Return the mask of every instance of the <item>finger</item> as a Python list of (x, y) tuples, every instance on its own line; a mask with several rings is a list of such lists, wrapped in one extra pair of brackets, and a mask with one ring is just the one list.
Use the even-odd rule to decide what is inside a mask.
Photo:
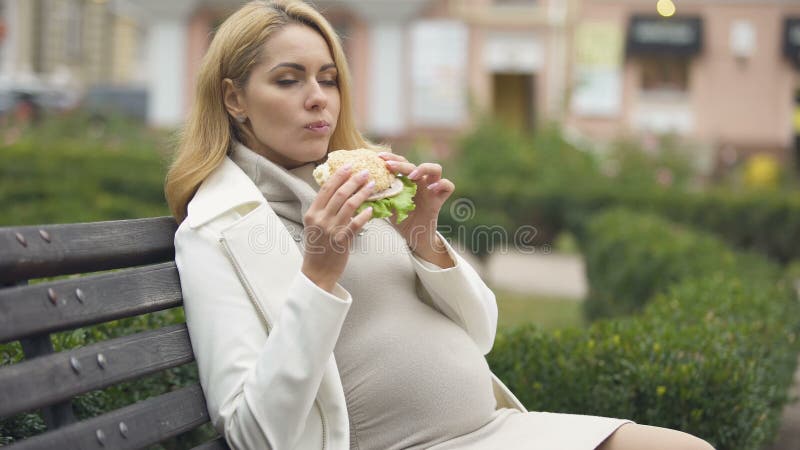
[(390, 160), (402, 162), (409, 162), (406, 158), (401, 155), (391, 153), (387, 152), (381, 152), (377, 154), (379, 155), (378, 156), (385, 160)]
[(333, 193), (333, 194), (325, 207), (326, 214), (333, 216), (337, 216), (340, 210), (345, 203), (354, 193), (358, 191), (361, 186), (367, 182), (368, 178), (368, 170), (363, 170), (360, 172), (353, 175)]
[(336, 227), (338, 231), (333, 235), (333, 239), (337, 246), (347, 246), (351, 242), (353, 238), (364, 226), (372, 217), (372, 208), (368, 207), (356, 216), (351, 218), (347, 224), (343, 226), (341, 225)]
[(374, 191), (375, 181), (369, 181), (361, 186), (359, 190), (348, 199), (337, 213), (337, 223), (342, 224), (347, 223), (352, 218), (354, 213), (368, 198)]
[(440, 180), (442, 173), (442, 166), (436, 163), (422, 163), (413, 171), (407, 177), (412, 180), (420, 180), (424, 178), (427, 183), (431, 184)]
[(354, 234), (359, 232), (364, 226), (372, 217), (373, 213), (373, 207), (368, 207), (351, 219), (349, 226)]
[(308, 209), (324, 209), (329, 202), (331, 197), (344, 182), (348, 180), (352, 168), (352, 164), (346, 164), (339, 168), (321, 187), (317, 195)]
[(438, 181), (427, 186), (427, 189), (432, 191), (436, 193), (450, 193), (454, 192), (455, 188), (454, 184), (448, 179), (443, 178)]
[(407, 175), (413, 171), (416, 167), (413, 163), (393, 160), (388, 160), (390, 161), (386, 161), (388, 169), (393, 173), (399, 173), (405, 175)]

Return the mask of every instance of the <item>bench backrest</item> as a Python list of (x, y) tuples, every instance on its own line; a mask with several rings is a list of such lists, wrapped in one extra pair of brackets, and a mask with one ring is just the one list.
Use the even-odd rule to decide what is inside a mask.
[[(209, 418), (201, 388), (194, 384), (81, 421), (76, 420), (70, 400), (79, 395), (190, 363), (194, 360), (186, 326), (182, 323), (98, 342), (79, 348), (54, 352), (50, 334), (182, 306), (180, 283), (174, 260), (173, 237), (177, 226), (171, 216), (144, 219), (74, 224), (10, 227), (0, 228), (0, 344), (19, 341), (25, 354), (24, 360), (14, 364), (0, 366), (0, 420), (39, 409), (48, 431), (16, 442), (8, 449), (49, 448), (104, 448), (115, 449), (142, 448), (182, 434), (208, 422)], [(217, 438), (195, 449), (227, 449), (223, 439)], [(29, 280), (101, 271), (105, 272), (38, 282), (29, 285)]]

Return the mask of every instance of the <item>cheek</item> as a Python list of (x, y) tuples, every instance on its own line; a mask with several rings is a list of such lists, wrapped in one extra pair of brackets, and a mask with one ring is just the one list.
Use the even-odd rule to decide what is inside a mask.
[(340, 111), (340, 99), (339, 95), (334, 95), (329, 99), (328, 106), (329, 110), (333, 116), (334, 120), (338, 122)]
[(286, 116), (285, 112), (288, 111), (289, 102), (284, 97), (271, 92), (268, 88), (255, 94), (248, 106), (256, 118), (266, 122), (274, 123), (277, 120), (286, 120)]
[(256, 132), (261, 138), (270, 135), (276, 136), (287, 129), (288, 115), (286, 112), (289, 111), (288, 103), (282, 97), (261, 93), (263, 94), (255, 98), (248, 106), (250, 111), (251, 121)]

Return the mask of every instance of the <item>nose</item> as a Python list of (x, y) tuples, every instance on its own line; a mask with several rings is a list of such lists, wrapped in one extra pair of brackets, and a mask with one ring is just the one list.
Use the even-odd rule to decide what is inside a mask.
[(308, 84), (310, 91), (307, 96), (305, 103), (306, 109), (314, 109), (323, 110), (327, 105), (327, 96), (326, 94), (318, 82), (316, 80)]

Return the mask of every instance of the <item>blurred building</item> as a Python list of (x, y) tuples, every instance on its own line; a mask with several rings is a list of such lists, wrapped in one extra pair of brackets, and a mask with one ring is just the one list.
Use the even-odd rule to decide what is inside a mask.
[[(539, 120), (563, 118), (568, 81), (569, 16), (577, 11), (575, 0), (316, 0), (311, 3), (321, 9), (342, 36), (354, 78), (355, 109), (359, 126), (373, 137), (406, 144), (422, 134), (445, 149), (453, 137), (470, 127), (481, 114), (494, 114), (519, 129), (532, 129)], [(147, 120), (154, 125), (173, 126), (181, 123), (192, 101), (194, 79), (215, 27), (245, 1), (237, 0), (0, 0), (0, 10), (8, 33), (0, 43), (0, 78), (17, 85), (30, 81), (66, 87), (82, 93), (111, 85), (143, 87), (147, 95)]]
[[(314, 4), (327, 16), (342, 37), (354, 78), (355, 109), (360, 127), (373, 137), (399, 143), (409, 143), (421, 136), (446, 150), (453, 138), (471, 126), (481, 114), (494, 114), (519, 129), (532, 129), (538, 121), (550, 118), (558, 120), (565, 115), (565, 96), (568, 89), (570, 22), (577, 9), (577, 0), (314, 0)], [(162, 88), (153, 87), (155, 106), (170, 93), (180, 93), (183, 114), (191, 101), (193, 80), (214, 27), (242, 1), (182, 0), (177, 7), (151, 0), (135, 2), (150, 13), (145, 15), (151, 33), (169, 33), (171, 43), (151, 47), (151, 60), (169, 61), (182, 67), (172, 72), (172, 82), (161, 78)], [(177, 122), (183, 116), (177, 113), (163, 114), (169, 108), (163, 106), (150, 117), (161, 123)]]
[(54, 107), (71, 105), (93, 88), (98, 86), (143, 87), (148, 75), (142, 63), (139, 43), (144, 35), (144, 30), (130, 17), (119, 13), (113, 2), (102, 0), (1, 0), (0, 7), (2, 22), (0, 37), (0, 90), (55, 96), (62, 99), (64, 105), (45, 105)]
[(655, 0), (588, 0), (583, 2), (575, 32), (573, 70), (575, 85), (566, 122), (595, 140), (607, 140), (621, 133), (675, 133), (692, 138), (705, 145), (709, 153), (733, 160), (754, 152), (771, 153), (785, 161), (791, 158), (794, 136), (793, 116), (800, 79), (800, 0), (676, 0), (677, 11), (669, 18), (658, 16)]
[[(659, 17), (656, 6), (665, 0), (312, 0), (341, 34), (353, 73), (356, 115), (360, 128), (376, 139), (407, 145), (421, 138), (445, 152), (454, 138), (471, 126), (483, 115), (494, 115), (515, 128), (530, 130), (547, 121), (559, 121), (575, 134), (600, 143), (624, 134), (678, 133), (699, 142), (709, 155), (771, 152), (787, 160), (800, 135), (800, 0), (673, 0), (677, 10), (671, 18)], [(244, 0), (0, 0), (0, 87), (38, 82), (95, 94), (108, 102), (116, 89), (137, 88), (148, 100), (139, 107), (152, 125), (179, 126), (191, 105), (195, 75), (217, 25)]]
[[(354, 75), (356, 111), (360, 127), (374, 137), (403, 145), (421, 138), (444, 149), (483, 114), (494, 115), (510, 125), (528, 130), (546, 121), (557, 121), (593, 141), (607, 141), (622, 134), (676, 133), (696, 140), (711, 158), (720, 150), (729, 153), (771, 152), (786, 160), (794, 143), (795, 94), (800, 86), (796, 52), (800, 45), (800, 32), (791, 27), (800, 16), (800, 2), (785, 0), (680, 0), (674, 17), (658, 17), (654, 0), (318, 0), (314, 2), (341, 33)], [(171, 86), (154, 98), (180, 94), (180, 113), (163, 106), (150, 116), (160, 122), (178, 122), (190, 104), (194, 76), (215, 25), (242, 2), (230, 0), (182, 0), (167, 13), (157, 1), (147, 0), (157, 13), (147, 14), (150, 31), (172, 26), (172, 40), (185, 39), (180, 45), (155, 47), (165, 61), (182, 61), (183, 68), (174, 72)]]
[(484, 115), (491, 115), (520, 130), (532, 130), (539, 122), (563, 119), (565, 112), (565, 100), (569, 87), (569, 68), (568, 47), (578, 2), (566, 0), (452, 0), (431, 2), (406, 28), (407, 55), (406, 90), (412, 94), (405, 97), (406, 119), (402, 128), (394, 130), (394, 140), (414, 139), (421, 134), (427, 136), (430, 142), (446, 147), (450, 140), (471, 126)]

